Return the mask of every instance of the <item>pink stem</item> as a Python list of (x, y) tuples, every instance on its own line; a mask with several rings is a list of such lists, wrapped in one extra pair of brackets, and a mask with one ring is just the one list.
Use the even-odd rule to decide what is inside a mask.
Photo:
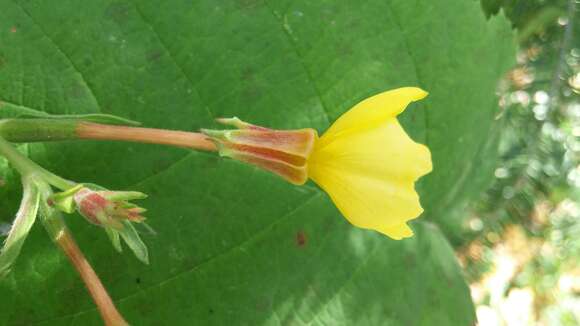
[(99, 311), (103, 320), (107, 326), (124, 326), (129, 325), (124, 319), (118, 311), (103, 285), (95, 272), (81, 251), (69, 232), (66, 229), (62, 231), (55, 240), (67, 256), (80, 275), (85, 284)]
[(108, 125), (82, 122), (77, 125), (76, 132), (77, 136), (82, 139), (105, 140), (116, 140), (136, 142), (166, 145), (189, 148), (198, 150), (213, 151), (217, 150), (215, 144), (204, 135), (200, 133), (179, 131), (159, 129), (135, 127)]

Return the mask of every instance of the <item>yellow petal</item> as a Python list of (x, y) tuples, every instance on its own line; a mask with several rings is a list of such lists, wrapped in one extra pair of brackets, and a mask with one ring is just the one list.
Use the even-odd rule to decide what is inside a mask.
[[(309, 177), (327, 192), (343, 215), (353, 224), (363, 228), (374, 229), (395, 239), (412, 236), (412, 230), (404, 223), (419, 216), (423, 210), (413, 184), (419, 177), (430, 172), (432, 168), (430, 152), (425, 146), (414, 142), (405, 132), (394, 116), (403, 110), (410, 101), (419, 98), (421, 89), (404, 89), (405, 100), (400, 96), (393, 96), (395, 91), (400, 95), (401, 89), (377, 95), (392, 94), (379, 101), (364, 101), (340, 118), (341, 125), (338, 131), (332, 126), (333, 133), (325, 133), (317, 143), (308, 163)], [(362, 103), (372, 103), (361, 107), (368, 111), (388, 113), (389, 114), (375, 114), (374, 118), (360, 110)], [(385, 99), (394, 97), (398, 104), (385, 108)], [(350, 121), (342, 120), (346, 116)], [(355, 114), (351, 114), (352, 110), (356, 110)], [(408, 96), (415, 93), (416, 97)]]
[(376, 230), (396, 240), (400, 240), (404, 238), (412, 237), (414, 233), (413, 232), (408, 225), (403, 223), (403, 224)]
[(385, 178), (378, 178), (362, 175), (354, 171), (346, 171), (328, 167), (322, 167), (312, 174), (311, 178), (326, 191), (342, 214), (354, 225), (362, 228), (373, 229), (395, 238), (402, 238), (396, 227), (420, 215), (422, 211), (418, 196), (413, 187), (413, 181), (403, 182), (385, 180)]
[[(404, 87), (381, 93), (366, 99), (356, 105), (346, 113), (341, 116), (324, 134), (329, 138), (333, 138), (349, 131), (368, 128), (373, 125), (394, 117), (403, 112), (409, 103), (422, 99), (428, 95), (427, 91), (414, 87)], [(325, 142), (322, 138), (320, 142)]]
[(345, 175), (354, 175), (394, 183), (412, 185), (415, 180), (431, 171), (432, 167), (430, 152), (426, 146), (414, 142), (407, 134), (395, 118), (390, 119), (373, 128), (362, 130), (328, 140), (328, 135), (324, 134), (321, 139), (326, 139), (325, 142), (317, 142), (308, 162), (309, 168), (309, 176), (315, 180), (319, 178), (324, 178), (327, 169), (331, 169), (340, 176)]

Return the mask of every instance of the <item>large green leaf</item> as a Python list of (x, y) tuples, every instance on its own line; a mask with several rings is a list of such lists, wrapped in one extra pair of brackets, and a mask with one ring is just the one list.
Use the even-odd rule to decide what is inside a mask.
[[(403, 124), (416, 140), (427, 143), (433, 152), (435, 171), (419, 184), (427, 216), (413, 223), (415, 238), (396, 242), (373, 232), (353, 228), (341, 216), (325, 194), (312, 184), (296, 188), (265, 172), (208, 154), (139, 144), (76, 142), (27, 145), (28, 154), (46, 167), (69, 179), (98, 183), (110, 189), (135, 189), (151, 195), (144, 203), (157, 236), (144, 236), (151, 250), (151, 266), (142, 265), (129, 254), (117, 255), (103, 231), (71, 215), (71, 229), (122, 311), (134, 325), (244, 324), (415, 325), (472, 325), (475, 317), (467, 288), (450, 247), (436, 225), (425, 221), (445, 221), (448, 212), (481, 190), (481, 182), (470, 182), (476, 176), (486, 179), (490, 168), (481, 171), (479, 162), (495, 149), (488, 140), (495, 109), (494, 88), (498, 78), (512, 60), (512, 37), (507, 23), (499, 16), (487, 22), (476, 1), (428, 1), (306, 1), (210, 0), (188, 1), (0, 1), (0, 115), (12, 116), (36, 110), (53, 114), (107, 113), (141, 121), (147, 126), (190, 130), (212, 126), (214, 117), (236, 115), (245, 120), (278, 128), (314, 127), (321, 131), (357, 101), (389, 88), (418, 85), (432, 94), (402, 115)], [(33, 230), (9, 278), (0, 283), (0, 319), (9, 325), (93, 325), (101, 322), (79, 278), (37, 225)], [(12, 171), (0, 160), (0, 171), (8, 183), (1, 190), (0, 219), (9, 222), (20, 193)]]

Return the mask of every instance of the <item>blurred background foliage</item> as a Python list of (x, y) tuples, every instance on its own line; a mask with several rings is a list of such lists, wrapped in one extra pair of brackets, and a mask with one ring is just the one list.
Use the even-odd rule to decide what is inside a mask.
[(470, 217), (451, 235), (470, 283), (480, 325), (580, 325), (580, 237), (580, 24), (578, 20), (579, 2), (574, 0), (481, 0), (482, 7), (487, 17), (503, 13), (511, 20), (519, 41), (518, 65), (508, 73), (498, 87), (500, 110), (497, 117), (504, 126), (499, 131), (499, 160), (495, 172), (495, 179), (489, 190), (469, 207)]

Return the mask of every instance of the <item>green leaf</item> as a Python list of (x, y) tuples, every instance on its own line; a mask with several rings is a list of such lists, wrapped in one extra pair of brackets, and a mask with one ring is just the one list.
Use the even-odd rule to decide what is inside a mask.
[[(433, 221), (442, 223), (456, 206), (478, 194), (484, 181), (472, 183), (473, 177), (489, 178), (492, 164), (480, 169), (481, 154), (495, 151), (486, 141), (494, 125), (496, 82), (513, 61), (513, 36), (506, 20), (497, 16), (487, 21), (476, 1), (352, 1), (348, 0), (300, 1), (215, 0), (146, 2), (136, 1), (41, 2), (0, 0), (0, 45), (0, 80), (0, 101), (52, 114), (111, 114), (142, 122), (145, 126), (187, 130), (216, 127), (213, 118), (237, 116), (245, 121), (275, 128), (313, 127), (323, 132), (338, 116), (367, 96), (400, 86), (419, 86), (430, 92), (430, 97), (413, 105), (401, 118), (404, 126), (415, 139), (428, 145), (433, 153), (435, 171), (418, 184), (427, 214), (412, 224), (417, 236), (398, 242), (372, 232), (354, 228), (343, 219), (328, 197), (311, 183), (299, 188), (263, 171), (216, 155), (140, 144), (83, 141), (29, 145), (30, 156), (47, 168), (72, 181), (97, 183), (111, 189), (137, 190), (150, 195), (143, 203), (156, 236), (142, 235), (149, 250), (150, 265), (144, 265), (129, 254), (120, 255), (111, 247), (105, 233), (76, 216), (69, 217), (70, 227), (124, 315), (134, 325), (262, 325), (289, 324), (372, 325), (473, 325), (474, 313), (467, 286), (447, 241)], [(11, 325), (100, 325), (99, 316), (77, 275), (39, 227), (34, 229), (10, 277), (0, 284), (0, 319)], [(20, 191), (9, 183), (3, 191), (12, 199)]]

